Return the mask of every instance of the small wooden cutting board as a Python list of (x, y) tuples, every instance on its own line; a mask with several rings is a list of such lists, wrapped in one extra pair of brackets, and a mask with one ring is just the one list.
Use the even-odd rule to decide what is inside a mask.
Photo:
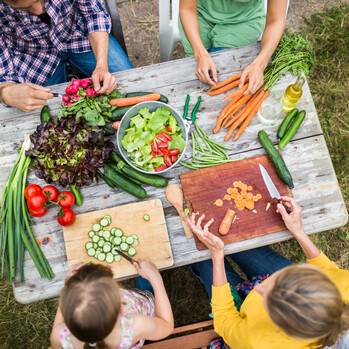
[[(205, 215), (204, 224), (212, 218), (215, 219), (209, 229), (209, 231), (218, 236), (227, 244), (261, 236), (285, 230), (286, 228), (280, 214), (276, 213), (276, 208), (277, 200), (271, 198), (261, 175), (258, 163), (262, 164), (266, 169), (278, 190), (281, 195), (293, 196), (291, 190), (279, 179), (274, 166), (267, 155), (262, 155), (225, 164), (187, 172), (180, 175), (181, 182), (187, 206), (191, 212), (197, 213), (197, 217), (204, 213)], [(259, 193), (263, 196), (259, 201), (255, 203), (255, 213), (247, 209), (240, 211), (235, 207), (234, 201), (229, 201), (223, 200), (223, 207), (218, 207), (213, 204), (218, 199), (222, 199), (227, 192), (228, 187), (233, 187), (233, 181), (240, 181), (253, 187), (253, 194)], [(234, 210), (236, 214), (236, 218), (227, 235), (223, 236), (218, 233), (219, 226), (228, 208)], [(196, 246), (199, 250), (206, 249), (206, 246), (195, 237)], [(272, 205), (266, 210), (268, 202)]]
[[(112, 227), (120, 228), (126, 237), (136, 233), (139, 240), (139, 244), (135, 248), (137, 252), (133, 259), (146, 259), (151, 261), (159, 268), (170, 267), (173, 263), (173, 257), (166, 224), (162, 204), (159, 198), (154, 200), (149, 200), (81, 214), (76, 216), (76, 220), (74, 224), (63, 228), (64, 239), (69, 267), (78, 262), (87, 262), (99, 263), (110, 266), (116, 278), (137, 274), (135, 267), (123, 258), (120, 262), (114, 262), (110, 264), (106, 262), (101, 262), (95, 258), (88, 256), (85, 247), (85, 243), (92, 240), (87, 233), (91, 230), (94, 223), (99, 223), (101, 218), (107, 215), (111, 215), (111, 224), (105, 228), (110, 231)], [(149, 215), (150, 219), (148, 222), (143, 219), (144, 214)]]

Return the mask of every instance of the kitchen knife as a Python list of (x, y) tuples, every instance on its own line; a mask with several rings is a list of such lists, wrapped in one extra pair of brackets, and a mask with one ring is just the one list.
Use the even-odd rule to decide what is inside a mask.
[(290, 211), (288, 207), (284, 205), (284, 203), (282, 200), (281, 196), (276, 187), (265, 168), (260, 164), (259, 163), (260, 170), (265, 184), (271, 197), (271, 198), (275, 198), (282, 204), (283, 204), (287, 212), (290, 213)]
[(122, 251), (116, 248), (112, 249), (115, 251), (128, 261), (132, 264), (137, 261), (135, 260)]
[(53, 95), (53, 97), (63, 97), (63, 95), (55, 92), (51, 92)]

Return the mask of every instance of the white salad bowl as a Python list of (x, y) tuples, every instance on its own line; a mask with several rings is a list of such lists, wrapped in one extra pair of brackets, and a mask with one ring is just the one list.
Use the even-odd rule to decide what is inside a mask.
[[(188, 135), (184, 121), (176, 109), (165, 103), (157, 101), (150, 101), (137, 104), (128, 110), (125, 114), (121, 120), (120, 124), (117, 131), (117, 146), (120, 153), (124, 159), (126, 163), (138, 171), (149, 174), (159, 174), (164, 173), (170, 170), (179, 163), (185, 152), (187, 146), (188, 140)], [(181, 130), (182, 136), (186, 143), (185, 147), (182, 152), (178, 158), (171, 167), (157, 172), (153, 172), (147, 171), (133, 164), (126, 150), (122, 145), (122, 141), (125, 135), (127, 129), (130, 128), (130, 119), (138, 114), (141, 109), (145, 108), (149, 109), (149, 112), (153, 112), (160, 107), (169, 108), (172, 114), (177, 121), (177, 125), (179, 126)]]

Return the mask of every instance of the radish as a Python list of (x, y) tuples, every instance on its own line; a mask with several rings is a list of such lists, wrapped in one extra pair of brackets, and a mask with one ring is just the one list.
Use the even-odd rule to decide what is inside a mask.
[(89, 84), (87, 81), (83, 80), (81, 80), (80, 85), (82, 88), (86, 88), (90, 85)]
[(72, 85), (77, 85), (79, 87), (81, 84), (81, 80), (77, 79), (75, 79), (72, 81)]
[(71, 85), (70, 88), (70, 94), (76, 94), (78, 92), (79, 88), (79, 86), (75, 85)]
[(80, 95), (76, 94), (78, 95), (73, 95), (72, 98), (74, 100), (78, 100), (80, 97)]
[(66, 103), (70, 102), (70, 97), (68, 96), (63, 96), (62, 99), (62, 101)]
[(86, 78), (82, 81), (86, 81), (88, 84), (89, 85), (93, 84), (92, 83), (92, 80), (90, 78)]
[(68, 86), (65, 90), (66, 94), (69, 95), (71, 94), (71, 86)]
[(97, 97), (98, 95), (98, 94), (95, 90), (94, 92), (94, 97)]
[(69, 106), (73, 103), (71, 102), (70, 101), (66, 103), (66, 106)]
[(86, 91), (86, 95), (89, 97), (93, 97), (95, 92), (93, 88), (87, 88)]

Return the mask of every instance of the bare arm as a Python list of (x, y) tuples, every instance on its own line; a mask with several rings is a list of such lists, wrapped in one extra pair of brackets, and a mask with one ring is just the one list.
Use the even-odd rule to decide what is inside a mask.
[[(211, 57), (204, 46), (201, 39), (200, 35), (200, 31), (199, 22), (197, 14), (197, 0), (180, 0), (180, 4), (179, 11), (181, 21), (184, 31), (193, 50), (195, 58), (197, 62), (196, 74), (200, 81), (212, 85), (216, 85), (217, 81), (217, 73), (215, 65)], [(212, 75), (212, 80), (209, 74), (210, 70)]]
[(281, 214), (283, 220), (287, 228), (294, 236), (299, 243), (307, 258), (308, 259), (312, 259), (318, 257), (320, 254), (320, 250), (317, 248), (304, 231), (302, 223), (302, 209), (294, 199), (283, 195), (282, 199), (286, 206), (290, 208), (291, 212), (292, 213), (288, 214), (285, 208), (282, 204), (277, 204), (277, 212)]
[(287, 5), (287, 0), (268, 0), (266, 23), (261, 42), (261, 51), (253, 62), (244, 70), (240, 80), (241, 80), (240, 86), (243, 85), (247, 76), (249, 77), (249, 87), (244, 94), (255, 93), (263, 84), (263, 72), (267, 65), (279, 42), (285, 27), (285, 17)]
[(139, 275), (147, 279), (153, 287), (155, 299), (155, 317), (144, 317), (142, 329), (138, 328), (138, 335), (142, 338), (153, 340), (161, 339), (171, 334), (174, 327), (174, 322), (172, 310), (170, 302), (161, 276), (158, 270), (154, 264), (148, 261), (139, 260), (134, 265), (138, 271)]
[[(100, 31), (96, 31), (91, 33), (87, 36), (92, 48), (94, 54), (96, 59), (96, 66), (91, 78), (93, 82), (94, 88), (98, 93), (104, 93), (109, 94), (115, 89), (117, 85), (116, 78), (109, 72), (108, 67), (108, 57), (109, 37), (107, 32)], [(100, 82), (103, 82), (103, 86), (101, 86)]]

